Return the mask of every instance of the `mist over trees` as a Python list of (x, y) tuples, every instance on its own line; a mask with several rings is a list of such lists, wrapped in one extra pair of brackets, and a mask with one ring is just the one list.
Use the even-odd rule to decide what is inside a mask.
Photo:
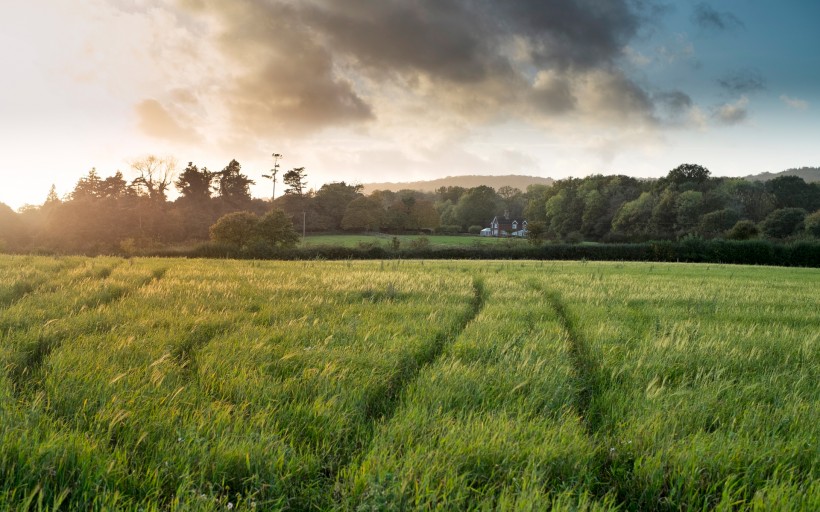
[[(442, 187), (432, 192), (377, 190), (366, 196), (361, 187), (343, 181), (325, 184), (317, 190), (307, 189), (307, 170), (301, 166), (283, 173), (284, 194), (274, 200), (253, 198), (249, 189), (254, 182), (233, 159), (221, 171), (213, 171), (190, 162), (180, 171), (173, 159), (150, 156), (134, 161), (126, 175), (118, 171), (104, 178), (95, 168), (79, 178), (71, 192), (60, 198), (53, 186), (42, 205), (22, 207), (17, 213), (0, 203), (0, 250), (102, 253), (126, 252), (194, 244), (210, 240), (242, 247), (259, 242), (274, 247), (287, 247), (297, 243), (296, 232), (466, 233), (488, 225), (494, 217), (529, 221), (531, 242), (638, 242), (652, 240), (679, 240), (685, 237), (790, 240), (820, 236), (820, 183), (807, 183), (799, 176), (780, 176), (765, 182), (736, 178), (714, 178), (706, 168), (696, 164), (682, 164), (656, 180), (643, 180), (621, 175), (561, 179), (550, 185), (532, 185), (523, 190), (510, 186)], [(174, 201), (167, 199), (173, 187), (179, 194)]]

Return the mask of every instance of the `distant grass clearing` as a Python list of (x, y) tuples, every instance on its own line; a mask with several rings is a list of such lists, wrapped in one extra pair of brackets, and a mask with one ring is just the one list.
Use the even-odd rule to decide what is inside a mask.
[(498, 244), (527, 244), (526, 240), (522, 239), (508, 238), (483, 237), (472, 235), (412, 235), (368, 234), (354, 234), (350, 235), (307, 235), (302, 246), (316, 246), (327, 245), (347, 247), (356, 247), (362, 244), (377, 244), (385, 248), (389, 247), (394, 237), (400, 241), (401, 247), (407, 247), (411, 242), (420, 238), (426, 238), (431, 246), (450, 247), (492, 246)]

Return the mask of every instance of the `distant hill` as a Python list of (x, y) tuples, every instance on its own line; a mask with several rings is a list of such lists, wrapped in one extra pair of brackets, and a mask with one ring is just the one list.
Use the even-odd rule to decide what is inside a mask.
[(798, 176), (808, 183), (816, 182), (820, 182), (820, 168), (816, 167), (800, 167), (802, 168), (791, 169), (776, 173), (766, 172), (755, 175), (744, 176), (744, 178), (751, 181), (767, 181), (782, 176)]
[(443, 178), (425, 181), (405, 182), (391, 182), (363, 184), (363, 193), (369, 194), (376, 190), (388, 190), (392, 191), (407, 190), (415, 190), (429, 192), (435, 191), (441, 187), (448, 187), (457, 186), (467, 188), (471, 188), (483, 185), (491, 187), (497, 190), (505, 185), (524, 190), (530, 185), (535, 184), (551, 185), (554, 180), (549, 178), (519, 175), (493, 176), (469, 175), (462, 176), (450, 176)]

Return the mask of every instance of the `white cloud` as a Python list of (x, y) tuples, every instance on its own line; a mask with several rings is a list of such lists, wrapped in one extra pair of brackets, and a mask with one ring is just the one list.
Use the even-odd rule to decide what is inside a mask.
[(803, 99), (794, 98), (784, 94), (780, 96), (780, 99), (790, 108), (797, 110), (807, 110), (809, 107), (809, 103)]
[(744, 95), (735, 101), (730, 103), (723, 104), (716, 109), (714, 113), (714, 117), (723, 124), (730, 125), (738, 124), (744, 121), (748, 116), (748, 109), (749, 101), (748, 97)]

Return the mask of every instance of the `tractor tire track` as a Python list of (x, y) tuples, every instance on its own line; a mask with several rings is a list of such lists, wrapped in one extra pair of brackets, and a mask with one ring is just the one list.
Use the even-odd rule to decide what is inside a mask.
[(0, 311), (7, 309), (30, 294), (46, 286), (49, 282), (49, 278), (56, 274), (65, 270), (69, 270), (78, 267), (79, 263), (74, 264), (62, 263), (52, 268), (37, 272), (33, 275), (18, 279), (10, 286), (4, 290), (0, 290)]
[(188, 334), (171, 350), (171, 355), (179, 368), (182, 371), (191, 378), (196, 378), (198, 367), (197, 354), (209, 343), (214, 339), (230, 330), (231, 324), (227, 322), (209, 322), (195, 324)]
[(569, 355), (575, 371), (577, 389), (574, 405), (588, 434), (595, 435), (601, 424), (601, 412), (594, 405), (593, 398), (601, 393), (603, 384), (601, 368), (592, 351), (591, 346), (577, 327), (576, 320), (566, 306), (559, 293), (552, 291), (545, 291), (545, 297), (550, 305), (556, 312), (559, 321), (567, 335)]
[(481, 312), (487, 300), (488, 295), (482, 278), (474, 277), (472, 285), (473, 293), (469, 303), (469, 308), (453, 327), (437, 335), (427, 350), (409, 357), (403, 363), (399, 371), (383, 385), (373, 390), (365, 401), (364, 419), (370, 424), (366, 435), (346, 444), (356, 448), (340, 455), (324, 471), (325, 483), (328, 496), (333, 498), (325, 505), (338, 507), (340, 497), (334, 491), (340, 472), (354, 461), (361, 459), (370, 450), (378, 424), (389, 422), (401, 405), (402, 395), (418, 377), (423, 369), (435, 363), (449, 346), (463, 333), (468, 326)]
[(483, 281), (478, 278), (473, 278), (473, 295), (470, 301), (470, 308), (451, 330), (441, 333), (436, 337), (427, 350), (405, 360), (399, 371), (383, 386), (378, 387), (367, 401), (365, 416), (369, 421), (387, 421), (394, 415), (400, 404), (400, 398), (402, 393), (417, 377), (424, 368), (434, 363), (441, 355), (447, 346), (451, 345), (480, 313), (484, 306), (487, 296)]
[[(19, 350), (14, 361), (8, 366), (8, 375), (15, 393), (19, 396), (23, 395), (28, 388), (36, 387), (34, 377), (38, 372), (49, 355), (71, 337), (78, 335), (70, 328), (57, 328), (40, 333), (35, 340)], [(91, 308), (98, 308), (124, 299), (131, 294), (161, 279), (164, 275), (167, 269), (157, 269), (130, 288), (117, 285), (105, 288), (91, 297), (75, 305), (66, 317), (74, 315)]]
[(612, 450), (606, 448), (612, 444), (608, 441), (612, 434), (606, 425), (608, 412), (600, 399), (608, 385), (601, 363), (593, 353), (590, 342), (583, 335), (577, 325), (577, 321), (557, 291), (547, 291), (545, 297), (557, 314), (560, 322), (567, 334), (569, 354), (576, 375), (577, 389), (574, 406), (580, 417), (584, 430), (596, 447), (590, 472), (597, 475), (597, 482), (591, 486), (592, 494), (601, 500), (614, 490), (621, 496), (625, 496), (622, 487), (618, 482), (623, 479), (622, 473), (628, 468), (617, 469)]

